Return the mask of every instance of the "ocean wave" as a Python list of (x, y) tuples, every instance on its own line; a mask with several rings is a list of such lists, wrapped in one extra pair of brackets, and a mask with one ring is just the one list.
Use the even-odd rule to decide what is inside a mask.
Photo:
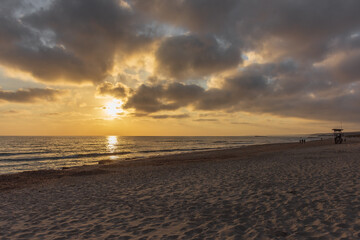
[(115, 152), (113, 153), (97, 153), (81, 154), (77, 154), (65, 156), (58, 156), (44, 157), (26, 158), (6, 159), (1, 159), (0, 161), (20, 162), (23, 161), (39, 161), (56, 160), (67, 159), (86, 158), (97, 157), (108, 156), (112, 156), (123, 155), (133, 153), (131, 152)]
[(233, 142), (229, 142), (229, 144), (254, 144), (254, 141), (231, 141)]
[(53, 153), (51, 152), (14, 152), (16, 153), (12, 152), (0, 152), (0, 157), (3, 156), (9, 156), (24, 155), (40, 154), (49, 153)]

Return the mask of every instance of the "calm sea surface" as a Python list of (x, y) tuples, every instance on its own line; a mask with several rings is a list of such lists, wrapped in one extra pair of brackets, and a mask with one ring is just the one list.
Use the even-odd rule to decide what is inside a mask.
[(101, 160), (127, 160), (143, 158), (151, 156), (187, 152), (239, 147), (248, 145), (272, 143), (293, 142), (299, 141), (299, 136), (271, 137), (254, 136), (252, 137), (122, 137), (113, 136), (79, 137), (24, 137), (0, 136), (0, 174), (13, 173), (32, 170), (49, 169), (59, 169), (63, 167), (67, 167), (96, 164)]

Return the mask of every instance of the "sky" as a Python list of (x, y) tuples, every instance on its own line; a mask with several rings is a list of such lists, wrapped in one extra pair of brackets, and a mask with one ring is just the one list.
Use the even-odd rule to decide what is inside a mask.
[(183, 136), (274, 135), (304, 134), (326, 132), (342, 126), (347, 131), (360, 130), (360, 13), (360, 0), (310, 0), (138, 0), (0, 0), (0, 135), (81, 135), (160, 136), (179, 135)]

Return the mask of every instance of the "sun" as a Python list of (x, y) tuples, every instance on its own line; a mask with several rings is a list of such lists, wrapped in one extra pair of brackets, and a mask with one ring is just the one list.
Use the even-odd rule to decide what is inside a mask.
[(122, 104), (124, 103), (120, 100), (114, 99), (110, 102), (106, 103), (104, 107), (103, 108), (108, 116), (114, 118), (118, 116), (125, 111), (122, 108)]

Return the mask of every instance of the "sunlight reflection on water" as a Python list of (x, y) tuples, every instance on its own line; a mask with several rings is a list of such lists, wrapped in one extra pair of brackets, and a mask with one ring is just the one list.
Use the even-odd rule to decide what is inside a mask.
[[(118, 139), (117, 136), (108, 136), (107, 139), (107, 148), (110, 153), (114, 153), (116, 151), (118, 143)], [(109, 158), (112, 160), (115, 160), (119, 157), (117, 156), (110, 156)]]

